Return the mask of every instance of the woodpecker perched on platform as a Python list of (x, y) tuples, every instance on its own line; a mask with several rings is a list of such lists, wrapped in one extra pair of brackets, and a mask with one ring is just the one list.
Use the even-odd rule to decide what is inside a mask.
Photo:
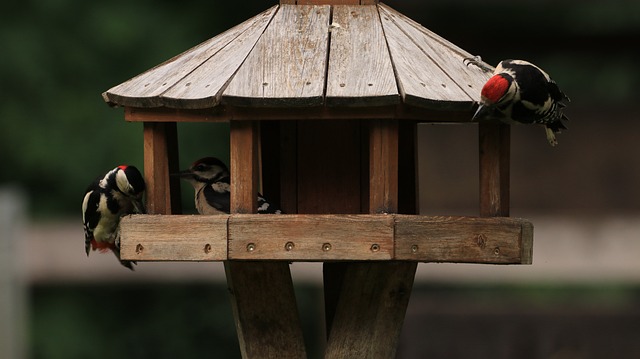
[[(482, 89), (479, 107), (473, 116), (473, 120), (496, 120), (506, 123), (541, 124), (545, 126), (547, 139), (553, 147), (557, 144), (555, 134), (566, 128), (562, 121), (568, 119), (561, 110), (565, 107), (564, 101), (570, 101), (548, 74), (535, 65), (523, 60), (504, 60), (499, 63), (495, 69), (492, 76), (486, 83)], [(471, 59), (466, 59), (471, 63), (475, 62)]]
[(135, 262), (120, 260), (120, 251), (119, 224), (121, 217), (128, 214), (145, 213), (142, 197), (145, 190), (145, 183), (143, 177), (137, 168), (133, 166), (121, 165), (109, 171), (103, 176), (97, 178), (86, 190), (82, 205), (84, 230), (85, 234), (85, 250), (88, 257), (91, 249), (103, 252), (110, 250), (114, 253), (122, 265), (132, 270)]
[[(226, 165), (218, 159), (213, 157), (207, 157), (198, 160), (192, 164), (190, 168), (182, 171), (178, 175), (182, 178), (191, 183), (195, 190), (195, 204), (197, 211), (201, 214), (226, 214), (230, 213), (230, 173)], [(258, 213), (263, 214), (281, 214), (280, 210), (268, 202), (259, 194), (257, 199)]]

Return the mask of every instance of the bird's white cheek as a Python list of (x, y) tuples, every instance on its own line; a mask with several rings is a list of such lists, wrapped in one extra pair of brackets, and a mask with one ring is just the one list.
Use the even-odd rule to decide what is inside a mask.
[(133, 189), (130, 184), (124, 172), (125, 171), (118, 171), (116, 174), (116, 182), (119, 189), (124, 193), (132, 193)]

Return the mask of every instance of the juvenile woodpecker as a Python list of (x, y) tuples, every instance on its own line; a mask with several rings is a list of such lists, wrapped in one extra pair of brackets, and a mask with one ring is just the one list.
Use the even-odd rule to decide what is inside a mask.
[[(195, 205), (199, 214), (226, 214), (230, 213), (230, 173), (226, 165), (218, 159), (213, 157), (207, 157), (198, 160), (192, 164), (190, 168), (182, 171), (178, 175), (190, 183), (195, 188)], [(259, 194), (257, 199), (258, 213), (263, 214), (281, 214), (280, 210), (268, 202)]]
[(569, 119), (561, 112), (565, 106), (564, 101), (570, 101), (548, 74), (534, 64), (521, 60), (504, 60), (499, 63), (495, 69), (491, 78), (486, 82), (481, 91), (479, 106), (473, 117), (473, 120), (496, 120), (506, 123), (541, 124), (545, 126), (547, 139), (553, 147), (557, 144), (555, 134), (566, 128), (562, 121)]
[(104, 175), (97, 178), (94, 182), (90, 184), (85, 193), (82, 205), (85, 240), (85, 250), (88, 257), (91, 249), (103, 252), (110, 250), (114, 253), (122, 265), (132, 270), (135, 262), (120, 260), (120, 247), (119, 228), (120, 218), (128, 214), (145, 213), (142, 197), (145, 190), (145, 183), (143, 177), (137, 168), (133, 166), (121, 165), (111, 170)]

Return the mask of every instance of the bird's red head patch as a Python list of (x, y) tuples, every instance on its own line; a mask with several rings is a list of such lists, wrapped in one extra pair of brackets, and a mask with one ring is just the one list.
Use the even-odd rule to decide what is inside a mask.
[(128, 166), (126, 165), (121, 165), (117, 167), (122, 170), (126, 170)]
[(509, 75), (503, 74), (497, 74), (492, 77), (486, 82), (481, 91), (481, 96), (485, 99), (492, 104), (497, 103), (505, 94), (508, 90), (511, 84), (512, 79)]

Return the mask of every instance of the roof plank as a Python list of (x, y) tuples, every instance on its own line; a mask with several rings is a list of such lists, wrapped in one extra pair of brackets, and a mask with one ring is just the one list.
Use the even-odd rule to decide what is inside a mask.
[(308, 106), (321, 105), (324, 101), (323, 97), (325, 81), (329, 28), (330, 6), (292, 5), (281, 5), (278, 12), (223, 94), (223, 100), (232, 105), (277, 107), (290, 106)]
[[(400, 29), (415, 41), (422, 51), (435, 61), (458, 86), (463, 91), (474, 100), (480, 99), (480, 92), (484, 84), (491, 76), (491, 72), (486, 72), (476, 66), (467, 66), (464, 60), (474, 56), (431, 31), (427, 29), (408, 17), (385, 5), (381, 4), (380, 9), (381, 15), (391, 17)], [(490, 68), (488, 64), (484, 65)]]
[(161, 95), (200, 66), (206, 61), (223, 49), (246, 31), (265, 18), (270, 18), (275, 12), (278, 6), (274, 6), (258, 15), (184, 52), (129, 80), (106, 91), (103, 96), (106, 102), (122, 106), (141, 107), (158, 107), (163, 105)]
[(418, 44), (415, 39), (409, 36), (398, 23), (402, 20), (393, 14), (388, 12), (385, 7), (379, 6), (382, 25), (387, 38), (390, 53), (395, 67), (398, 84), (405, 103), (413, 105), (431, 108), (451, 108), (470, 107), (473, 99), (454, 82), (437, 62)]
[(365, 6), (334, 6), (331, 28), (331, 36), (327, 82), (326, 101), (327, 105), (360, 106), (370, 105), (379, 106), (399, 103), (399, 94), (389, 53), (377, 10), (374, 4)]
[(275, 6), (270, 12), (266, 12), (259, 16), (253, 18), (253, 22), (247, 29), (234, 39), (232, 44), (221, 49), (173, 86), (162, 95), (162, 102), (166, 107), (188, 109), (195, 109), (210, 108), (218, 105), (224, 87), (228, 84), (229, 80), (242, 64), (265, 30), (275, 13)]

